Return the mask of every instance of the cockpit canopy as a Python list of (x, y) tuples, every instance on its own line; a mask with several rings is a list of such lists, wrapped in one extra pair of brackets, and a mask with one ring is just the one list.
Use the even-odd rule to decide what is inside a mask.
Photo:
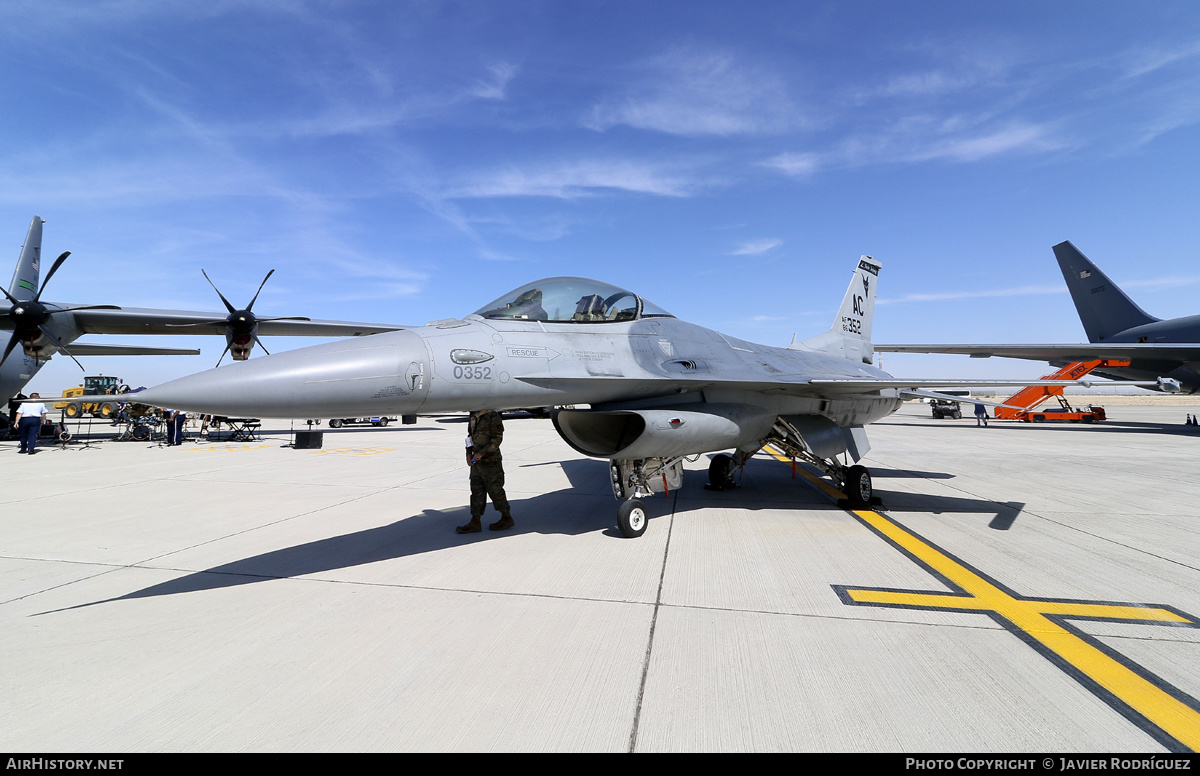
[(557, 277), (537, 281), (518, 288), (473, 313), (487, 319), (523, 320), (562, 323), (607, 323), (635, 320), (652, 317), (674, 317), (631, 292), (609, 284), (579, 277)]

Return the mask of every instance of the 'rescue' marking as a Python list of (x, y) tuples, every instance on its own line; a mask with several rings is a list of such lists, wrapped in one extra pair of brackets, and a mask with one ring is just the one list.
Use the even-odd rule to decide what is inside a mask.
[[(847, 510), (868, 528), (951, 588), (953, 592), (831, 586), (846, 605), (985, 613), (1053, 663), (1103, 701), (1171, 751), (1200, 751), (1200, 701), (1175, 687), (1122, 654), (1069, 624), (1068, 620), (1083, 620), (1200, 627), (1199, 620), (1173, 607), (1159, 605), (1024, 597), (891, 519), (871, 510)], [(804, 468), (796, 469), (809, 482), (833, 499), (841, 498), (845, 495)], [(766, 451), (778, 460), (789, 464), (792, 460), (767, 447)]]

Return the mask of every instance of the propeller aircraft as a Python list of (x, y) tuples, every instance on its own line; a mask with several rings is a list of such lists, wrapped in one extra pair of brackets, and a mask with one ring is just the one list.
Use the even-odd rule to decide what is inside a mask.
[[(213, 284), (228, 312), (225, 316), (218, 313), (122, 307), (111, 304), (64, 304), (42, 300), (49, 282), (70, 255), (69, 250), (59, 255), (39, 285), (43, 219), (33, 216), (9, 289), (0, 289), (6, 299), (0, 309), (0, 336), (10, 330), (0, 361), (0, 403), (14, 397), (53, 355), (61, 352), (80, 365), (77, 356), (122, 355), (197, 355), (200, 350), (75, 342), (84, 334), (225, 334), (227, 343), (226, 350), (236, 360), (246, 360), (261, 335), (335, 337), (358, 336), (396, 330), (396, 326), (336, 321), (316, 321), (301, 317), (259, 318), (252, 311), (258, 292), (245, 309), (236, 310)], [(272, 269), (259, 287), (259, 293), (272, 273)]]

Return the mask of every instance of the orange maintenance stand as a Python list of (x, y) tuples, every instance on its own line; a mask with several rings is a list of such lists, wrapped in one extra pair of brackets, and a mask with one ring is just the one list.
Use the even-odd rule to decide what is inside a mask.
[[(1024, 408), (995, 407), (995, 419), (1041, 422), (1048, 420), (1059, 420), (1088, 423), (1105, 420), (1106, 414), (1103, 408), (1091, 405), (1085, 409), (1077, 410), (1071, 406), (1063, 395), (1063, 386), (1029, 386), (1002, 403)], [(1078, 380), (1097, 368), (1129, 366), (1128, 360), (1098, 359), (1084, 362), (1076, 362), (1069, 364), (1053, 374), (1043, 376), (1041, 380)], [(1057, 398), (1060, 408), (1036, 412), (1034, 408), (1052, 396)]]

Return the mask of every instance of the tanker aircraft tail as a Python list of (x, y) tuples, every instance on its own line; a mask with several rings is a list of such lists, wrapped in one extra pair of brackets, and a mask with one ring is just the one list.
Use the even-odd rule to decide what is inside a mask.
[(1132, 300), (1068, 240), (1052, 247), (1089, 341), (1081, 344), (964, 344), (878, 345), (873, 348), (879, 352), (950, 353), (969, 355), (974, 358), (1001, 357), (1046, 361), (1055, 366), (1099, 360), (1111, 362), (1094, 370), (1092, 374), (1120, 381), (1142, 383), (1149, 389), (1168, 392), (1186, 391), (1193, 394), (1200, 392), (1200, 314), (1164, 320), (1151, 316)]
[(1068, 240), (1053, 246), (1053, 250), (1090, 343), (1100, 342), (1120, 332), (1161, 320), (1146, 313)]

